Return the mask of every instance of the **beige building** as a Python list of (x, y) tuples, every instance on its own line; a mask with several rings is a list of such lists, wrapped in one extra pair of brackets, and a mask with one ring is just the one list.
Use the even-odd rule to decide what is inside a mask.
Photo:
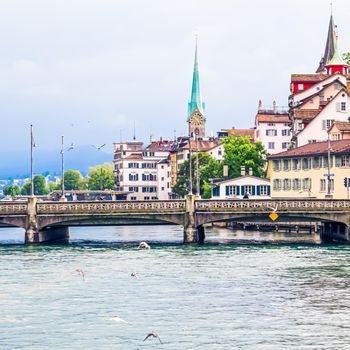
[[(271, 183), (271, 197), (275, 199), (280, 198), (312, 198), (323, 199), (327, 198), (344, 199), (348, 199), (348, 191), (344, 184), (344, 179), (350, 176), (350, 140), (339, 140), (341, 141), (319, 142), (309, 144), (277, 154), (268, 157), (268, 170), (267, 175)], [(328, 169), (328, 158), (331, 160)], [(328, 156), (329, 146), (330, 144), (330, 156)], [(327, 173), (331, 174), (328, 181)]]
[(328, 132), (331, 140), (346, 140), (346, 139), (350, 140), (350, 122), (345, 122), (335, 121), (331, 127)]

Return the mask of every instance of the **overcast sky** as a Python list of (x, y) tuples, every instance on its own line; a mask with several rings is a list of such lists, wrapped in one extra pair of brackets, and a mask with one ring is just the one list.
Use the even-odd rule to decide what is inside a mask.
[[(90, 144), (113, 143), (132, 138), (134, 120), (137, 138), (148, 142), (151, 133), (156, 138), (173, 138), (174, 131), (181, 136), (186, 128), (187, 105), (190, 95), (194, 53), (194, 32), (199, 31), (199, 66), (203, 100), (206, 104), (207, 133), (234, 126), (238, 128), (252, 128), (259, 98), (268, 106), (276, 99), (278, 105), (287, 105), (290, 73), (313, 73), (317, 67), (324, 48), (330, 12), (330, 0), (181, 0), (177, 1), (157, 0), (0, 0), (0, 77), (1, 149), (27, 149), (29, 125), (34, 124), (36, 141), (42, 149), (59, 148), (60, 135), (65, 135), (67, 143)], [(333, 16), (338, 27), (341, 52), (350, 50), (350, 0), (334, 0)]]

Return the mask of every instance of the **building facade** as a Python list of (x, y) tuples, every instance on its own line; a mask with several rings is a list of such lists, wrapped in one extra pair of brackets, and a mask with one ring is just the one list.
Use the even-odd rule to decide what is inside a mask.
[(273, 155), (268, 158), (268, 170), (267, 174), (271, 184), (271, 197), (276, 199), (279, 198), (312, 198), (323, 199), (327, 198), (344, 199), (348, 199), (348, 191), (344, 184), (344, 179), (350, 176), (350, 140), (311, 143), (288, 151)]

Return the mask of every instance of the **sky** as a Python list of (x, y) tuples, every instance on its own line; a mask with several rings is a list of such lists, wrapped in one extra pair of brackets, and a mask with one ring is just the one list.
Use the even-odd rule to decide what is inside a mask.
[[(186, 129), (187, 105), (190, 97), (194, 55), (194, 34), (199, 33), (198, 45), (200, 80), (203, 99), (206, 103), (207, 135), (224, 128), (253, 128), (259, 99), (266, 105), (272, 105), (273, 99), (281, 106), (287, 106), (291, 73), (314, 73), (324, 49), (330, 13), (330, 0), (197, 0), (68, 0), (0, 0), (0, 136), (0, 151), (9, 153), (13, 150), (26, 151), (30, 145), (29, 126), (33, 123), (36, 142), (41, 149), (59, 149), (62, 134), (67, 144), (86, 145), (107, 143), (106, 150), (112, 152), (112, 142), (132, 140), (134, 127), (137, 139), (148, 142), (150, 137), (168, 139), (185, 134)], [(338, 26), (340, 51), (350, 51), (350, 0), (334, 0), (333, 11), (335, 22)]]

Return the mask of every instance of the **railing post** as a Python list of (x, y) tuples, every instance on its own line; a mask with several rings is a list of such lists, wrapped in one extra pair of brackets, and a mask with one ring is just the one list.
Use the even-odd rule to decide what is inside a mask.
[(37, 214), (36, 210), (37, 198), (33, 196), (32, 196), (28, 198), (27, 215), (26, 229), (25, 236), (25, 242), (26, 244), (37, 243), (39, 240), (39, 234), (37, 224)]
[(184, 227), (184, 235), (183, 242), (186, 243), (198, 243), (198, 232), (196, 224), (195, 205), (195, 195), (186, 195), (186, 209)]

